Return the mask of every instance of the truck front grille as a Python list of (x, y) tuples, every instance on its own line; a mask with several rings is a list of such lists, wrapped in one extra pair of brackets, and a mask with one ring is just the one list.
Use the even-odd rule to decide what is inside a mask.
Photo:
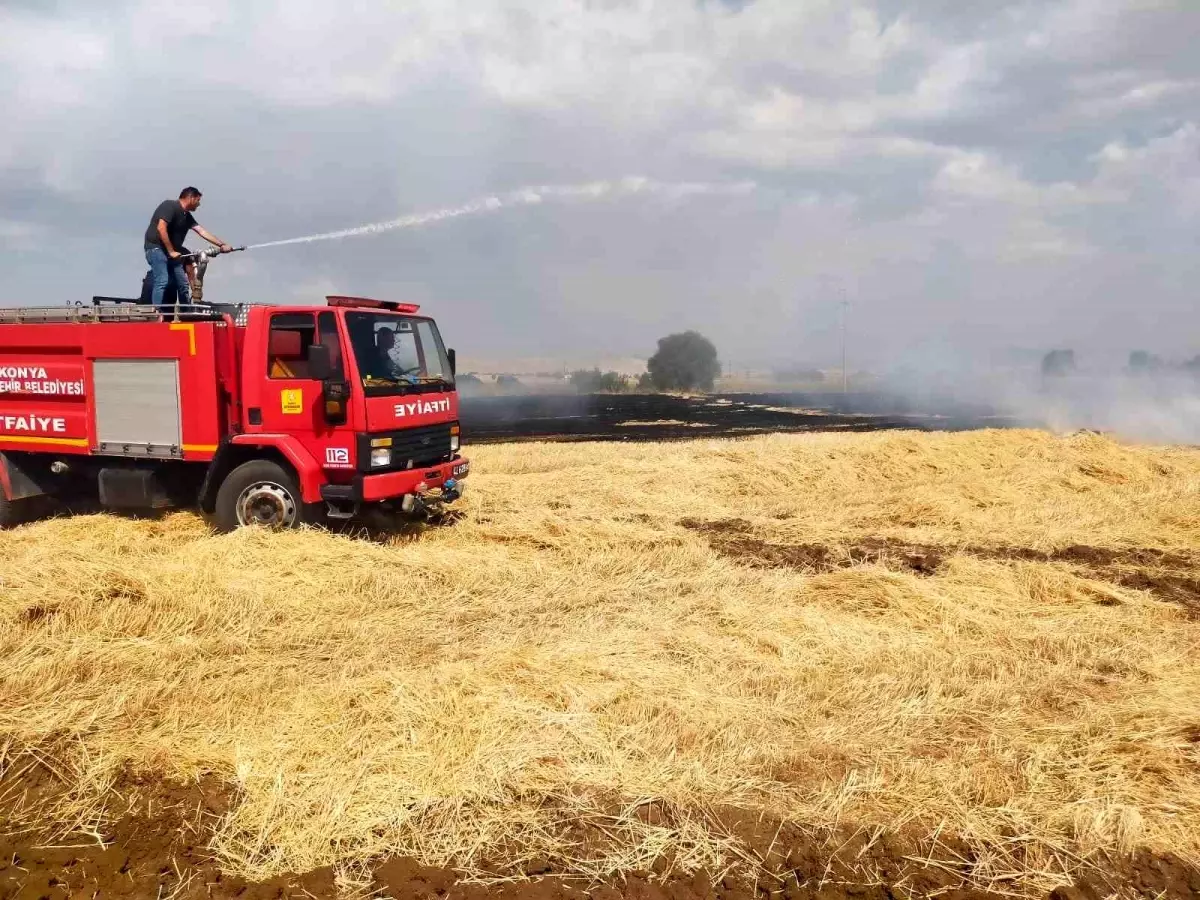
[[(419, 468), (448, 461), (453, 457), (450, 448), (452, 422), (425, 426), (390, 432), (360, 435), (358, 458), (360, 471), (374, 473), (388, 472)], [(392, 464), (387, 467), (371, 468), (370, 463), (371, 440), (388, 437), (392, 439)]]

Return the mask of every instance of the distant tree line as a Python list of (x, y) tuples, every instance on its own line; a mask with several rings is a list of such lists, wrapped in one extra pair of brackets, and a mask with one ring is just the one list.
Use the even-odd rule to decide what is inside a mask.
[(775, 381), (781, 384), (804, 383), (822, 383), (825, 379), (825, 373), (817, 369), (791, 367), (793, 368), (783, 368), (774, 370), (772, 374)]
[(600, 392), (613, 393), (625, 392), (633, 389), (637, 384), (637, 380), (630, 376), (614, 371), (602, 372), (598, 367), (590, 370), (582, 369), (571, 372), (568, 377), (568, 382), (581, 393), (596, 393)]
[[(1200, 377), (1200, 355), (1180, 364), (1172, 364), (1145, 350), (1134, 350), (1129, 355), (1125, 372), (1132, 375), (1142, 375), (1173, 371), (1186, 372)], [(1041, 369), (1044, 376), (1065, 376), (1077, 370), (1074, 351), (1069, 349), (1055, 349), (1045, 354), (1042, 361)]]
[(694, 330), (666, 336), (658, 341), (658, 349), (647, 362), (647, 371), (635, 378), (615, 371), (603, 372), (598, 368), (576, 370), (567, 375), (568, 382), (581, 393), (616, 393), (632, 391), (671, 390), (691, 391), (696, 390), (711, 390), (721, 370), (715, 346), (706, 338)]
[[(572, 371), (566, 377), (567, 382), (580, 393), (617, 393), (633, 391), (711, 391), (722, 370), (716, 348), (712, 342), (698, 332), (690, 330), (665, 336), (657, 342), (657, 349), (647, 362), (647, 371), (636, 377), (612, 370), (603, 371), (597, 367)], [(486, 382), (475, 373), (464, 373), (457, 376), (459, 385), (469, 390), (482, 388)], [(511, 375), (498, 375), (491, 378), (496, 387), (513, 390), (522, 388), (521, 382)], [(815, 370), (793, 373), (819, 381), (823, 375)]]

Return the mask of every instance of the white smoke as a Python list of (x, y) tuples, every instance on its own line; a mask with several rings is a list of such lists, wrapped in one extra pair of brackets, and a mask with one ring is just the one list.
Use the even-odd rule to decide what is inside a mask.
[(1000, 392), (1000, 402), (1015, 415), (1056, 432), (1064, 432), (1087, 429), (1105, 432), (1130, 440), (1160, 444), (1200, 444), (1200, 381), (1189, 372), (1168, 371), (1135, 374), (1112, 372), (1082, 373), (1010, 383)]
[(749, 193), (755, 189), (754, 182), (716, 183), (692, 182), (660, 182), (641, 176), (631, 176), (620, 179), (571, 185), (548, 185), (526, 186), (503, 194), (484, 197), (456, 206), (411, 214), (391, 220), (334, 231), (250, 245), (247, 250), (346, 238), (416, 227), (453, 218), (489, 213), (508, 207), (537, 205), (547, 200), (581, 199), (592, 200), (608, 197), (650, 195), (673, 199), (702, 195), (732, 195)]
[(1042, 375), (1039, 358), (1031, 356), (1021, 362), (1000, 364), (981, 355), (959, 354), (926, 345), (921, 362), (912, 359), (882, 377), (882, 391), (924, 411), (967, 416), (998, 415), (1014, 419), (1020, 424), (1064, 434), (1084, 429), (1107, 433), (1125, 440), (1155, 444), (1200, 445), (1200, 374), (1180, 366), (1165, 365), (1155, 370), (1135, 372), (1122, 367), (1119, 360), (1103, 360), (1060, 375)]

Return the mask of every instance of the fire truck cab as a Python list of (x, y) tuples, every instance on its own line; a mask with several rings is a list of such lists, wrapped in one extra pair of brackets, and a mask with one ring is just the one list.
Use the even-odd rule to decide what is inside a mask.
[(318, 306), (219, 304), (158, 308), (133, 301), (94, 297), (91, 305), (0, 310), (0, 528), (19, 523), (45, 498), (98, 501), (103, 508), (130, 509), (197, 505), (222, 531), (253, 523), (282, 529), (328, 518), (347, 519), (370, 507), (412, 515), (433, 514), (460, 498), (470, 462), (461, 455), (453, 350), (446, 351), (434, 319), (420, 315), (416, 305), (334, 295)]

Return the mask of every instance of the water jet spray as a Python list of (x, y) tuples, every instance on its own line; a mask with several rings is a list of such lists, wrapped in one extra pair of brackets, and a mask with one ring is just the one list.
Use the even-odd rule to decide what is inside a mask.
[(254, 244), (242, 249), (259, 249), (360, 236), (416, 227), (448, 219), (488, 213), (510, 207), (537, 205), (547, 200), (566, 199), (583, 199), (592, 200), (608, 197), (644, 195), (659, 196), (675, 199), (698, 195), (745, 194), (755, 190), (754, 182), (720, 183), (690, 182), (658, 182), (642, 176), (631, 176), (619, 180), (601, 181), (571, 185), (542, 185), (522, 187), (502, 194), (486, 196), (457, 206), (410, 214), (391, 220), (322, 233)]

